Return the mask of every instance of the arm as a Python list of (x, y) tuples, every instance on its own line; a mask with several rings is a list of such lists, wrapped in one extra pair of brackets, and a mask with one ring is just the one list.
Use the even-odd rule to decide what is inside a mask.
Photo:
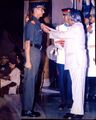
[(6, 80), (10, 80), (10, 76), (6, 76), (2, 77), (2, 78)]
[(49, 38), (54, 39), (60, 40), (58, 39), (65, 41), (67, 41), (67, 39), (74, 39), (74, 35), (78, 32), (78, 33), (82, 33), (79, 31), (81, 31), (83, 27), (81, 25), (81, 27), (77, 25), (73, 25), (75, 26), (70, 26), (68, 30), (66, 31), (54, 30), (56, 31), (51, 30), (49, 33)]
[(48, 26), (43, 23), (41, 23), (41, 28), (44, 32), (49, 33), (49, 31), (50, 31)]
[(28, 24), (26, 24), (25, 31), (25, 41), (24, 45), (25, 49), (25, 56), (26, 60), (25, 67), (29, 69), (31, 69), (32, 65), (31, 65), (30, 52), (30, 41), (31, 43), (30, 39), (33, 39), (34, 31), (34, 27), (32, 26), (34, 26), (31, 22)]
[(25, 54), (26, 60), (25, 67), (29, 69), (31, 69), (32, 65), (31, 66), (30, 53), (30, 41), (25, 41)]

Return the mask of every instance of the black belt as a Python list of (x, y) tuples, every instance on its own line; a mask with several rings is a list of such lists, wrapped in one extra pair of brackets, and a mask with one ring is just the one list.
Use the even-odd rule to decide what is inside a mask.
[(31, 46), (38, 48), (36, 49), (41, 49), (43, 47), (41, 45), (37, 44), (32, 44), (31, 42), (30, 46), (33, 47)]

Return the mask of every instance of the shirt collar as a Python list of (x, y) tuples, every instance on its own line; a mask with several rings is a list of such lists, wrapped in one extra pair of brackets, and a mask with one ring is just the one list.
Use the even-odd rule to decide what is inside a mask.
[(34, 20), (35, 22), (40, 21), (34, 16), (33, 15), (30, 19), (30, 21)]

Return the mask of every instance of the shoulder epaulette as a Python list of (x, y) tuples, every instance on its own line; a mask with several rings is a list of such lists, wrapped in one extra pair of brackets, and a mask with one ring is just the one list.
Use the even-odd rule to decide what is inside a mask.
[(33, 20), (31, 22), (34, 26), (36, 22)]

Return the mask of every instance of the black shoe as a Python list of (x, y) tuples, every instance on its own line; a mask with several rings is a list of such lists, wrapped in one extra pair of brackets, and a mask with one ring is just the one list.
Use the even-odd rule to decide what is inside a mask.
[(32, 116), (35, 117), (40, 117), (42, 115), (38, 112), (32, 111)]
[(84, 115), (77, 115), (69, 113), (66, 113), (66, 116), (65, 114), (63, 118), (66, 120), (81, 120), (83, 116)]
[(33, 117), (32, 114), (32, 112), (30, 111), (22, 111), (22, 116), (26, 117), (24, 116), (29, 117)]
[(23, 111), (22, 114), (22, 116), (31, 117), (39, 117), (40, 115), (40, 113), (39, 112), (29, 111)]
[(74, 115), (75, 114), (67, 113), (62, 117), (66, 120), (72, 120)]
[(62, 110), (67, 106), (65, 104), (60, 104), (58, 108), (60, 109), (58, 110)]

